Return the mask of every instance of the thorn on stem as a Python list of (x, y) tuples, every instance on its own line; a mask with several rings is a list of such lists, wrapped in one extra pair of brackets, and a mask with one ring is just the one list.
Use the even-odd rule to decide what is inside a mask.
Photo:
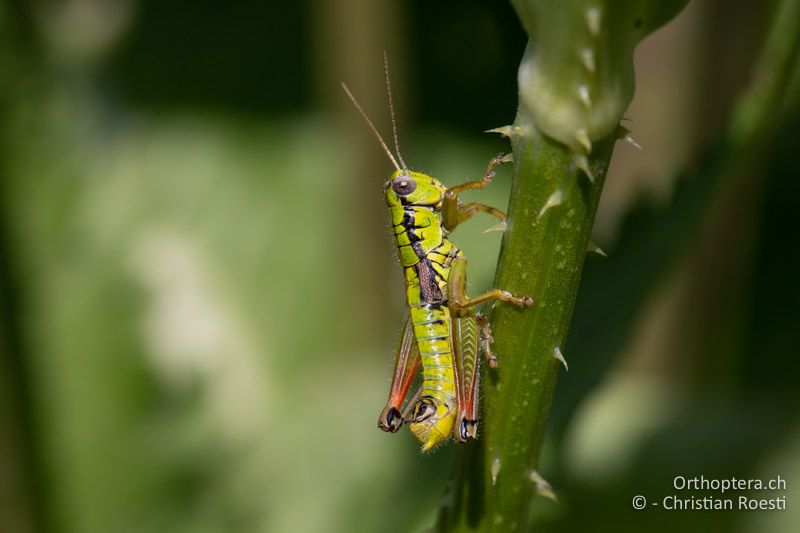
[(495, 457), (492, 461), (491, 467), (491, 471), (492, 485), (495, 486), (496, 484), (497, 477), (499, 473), (501, 466), (501, 462), (499, 458)]
[(591, 172), (589, 168), (588, 162), (588, 158), (583, 154), (577, 154), (577, 153), (573, 155), (573, 162), (577, 168), (583, 172), (588, 178), (594, 184), (594, 177)]
[[(592, 108), (592, 103), (591, 98), (588, 86), (584, 85), (580, 85), (578, 88), (578, 94), (581, 101), (586, 108)], [(579, 131), (585, 131), (584, 129)]]
[(503, 136), (508, 138), (512, 136), (513, 130), (513, 126), (509, 125), (500, 127), (491, 129), (484, 131), (487, 133), (497, 133)]
[(598, 37), (600, 33), (601, 25), (601, 10), (597, 7), (590, 7), (585, 14), (585, 21), (590, 33), (594, 37)]
[(581, 145), (585, 150), (587, 154), (591, 153), (592, 148), (592, 144), (590, 139), (586, 130), (582, 128), (575, 132), (575, 138)]
[(563, 203), (564, 199), (564, 195), (563, 190), (559, 188), (559, 189), (552, 193), (549, 197), (545, 204), (540, 211), (538, 215), (537, 220), (541, 219), (546, 212), (546, 211)]
[(548, 481), (544, 479), (538, 471), (534, 470), (530, 472), (528, 477), (531, 482), (535, 483), (536, 487), (536, 493), (550, 499), (555, 502), (558, 502), (557, 495)]
[(594, 74), (596, 69), (595, 59), (594, 52), (591, 48), (583, 48), (580, 53), (580, 58), (582, 63), (584, 67), (590, 74)]
[(628, 132), (623, 138), (624, 140), (638, 149), (641, 150), (642, 148)]
[(553, 351), (553, 357), (558, 360), (562, 363), (566, 371), (568, 371), (568, 365), (560, 349), (560, 347), (556, 346)]
[(506, 221), (502, 221), (491, 227), (483, 231), (484, 234), (496, 231), (500, 231), (502, 232), (506, 231), (507, 227), (507, 225)]
[(607, 257), (607, 255), (594, 241), (590, 240), (589, 240), (587, 244), (587, 251), (590, 252), (596, 253), (604, 257)]

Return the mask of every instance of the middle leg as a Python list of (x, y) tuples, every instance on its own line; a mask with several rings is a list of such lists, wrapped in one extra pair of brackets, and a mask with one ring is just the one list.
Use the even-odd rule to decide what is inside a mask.
[(493, 289), (473, 298), (466, 297), (466, 260), (461, 257), (455, 257), (452, 262), (448, 282), (448, 306), (455, 312), (468, 308), (493, 299), (510, 302), (520, 307), (529, 307), (533, 305), (534, 301), (528, 296), (515, 296), (511, 293), (507, 291), (499, 289)]

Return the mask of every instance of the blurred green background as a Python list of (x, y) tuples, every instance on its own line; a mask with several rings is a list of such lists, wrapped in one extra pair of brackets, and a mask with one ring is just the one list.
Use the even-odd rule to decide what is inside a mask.
[[(338, 86), (345, 79), (384, 134), (390, 132), (380, 50), (389, 51), (403, 151), (412, 168), (436, 174), (448, 185), (480, 176), (489, 158), (509, 146), (482, 131), (512, 122), (516, 107), (516, 70), (526, 39), (510, 5), (482, 1), (237, 2), (128, 0), (68, 0), (0, 4), (0, 532), (287, 532), (420, 531), (432, 523), (448, 473), (454, 444), (423, 457), (408, 432), (387, 436), (374, 427), (385, 398), (403, 307), (403, 286), (382, 204), (381, 184), (392, 168)], [(595, 227), (595, 239), (610, 257), (589, 256), (566, 355), (571, 367), (558, 384), (542, 471), (559, 494), (560, 504), (541, 499), (536, 511), (545, 530), (795, 531), (800, 527), (795, 486), (800, 480), (800, 309), (798, 225), (800, 181), (796, 155), (800, 134), (797, 105), (776, 118), (770, 139), (740, 153), (720, 153), (718, 140), (739, 94), (752, 80), (773, 2), (699, 0), (642, 45), (636, 55), (638, 89), (626, 123), (644, 149), (618, 144)], [(742, 513), (634, 511), (629, 504), (635, 493), (658, 499), (670, 493), (675, 475), (785, 478), (790, 510)], [(501, 234), (484, 232), (493, 220), (479, 217), (453, 234), (470, 259), (472, 291), (490, 286)], [(481, 200), (503, 207), (511, 184), (505, 169)]]

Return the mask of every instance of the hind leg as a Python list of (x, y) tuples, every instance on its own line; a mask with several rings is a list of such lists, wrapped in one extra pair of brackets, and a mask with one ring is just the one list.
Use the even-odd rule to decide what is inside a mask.
[(414, 335), (413, 324), (408, 317), (397, 351), (391, 387), (387, 404), (379, 416), (378, 427), (382, 430), (388, 432), (395, 432), (399, 430), (405, 418), (401, 412), (403, 402), (420, 367), (420, 358), (419, 349)]

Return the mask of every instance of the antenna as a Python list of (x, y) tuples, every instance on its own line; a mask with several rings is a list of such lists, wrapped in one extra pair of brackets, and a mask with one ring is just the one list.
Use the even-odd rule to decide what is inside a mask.
[(408, 167), (404, 161), (400, 152), (395, 113), (393, 103), (390, 79), (388, 61), (388, 56), (386, 50), (383, 51), (385, 78), (392, 126), (395, 147), (398, 158), (404, 170)]
[(341, 83), (343, 89), (355, 107), (364, 119), (374, 134), (394, 166), (397, 170), (401, 169), (396, 160), (375, 126), (355, 98), (345, 83)]

